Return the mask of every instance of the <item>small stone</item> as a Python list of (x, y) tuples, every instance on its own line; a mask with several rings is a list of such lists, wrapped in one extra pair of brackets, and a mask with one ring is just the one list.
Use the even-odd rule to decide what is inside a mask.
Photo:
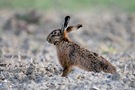
[(111, 75), (108, 75), (107, 78), (111, 78)]
[(76, 78), (81, 80), (85, 79), (85, 76), (80, 75)]
[(117, 74), (113, 74), (111, 78), (113, 80), (119, 80), (120, 78), (120, 74), (116, 73)]
[(90, 88), (90, 90), (96, 90), (98, 89), (93, 88)]
[(135, 81), (131, 81), (130, 86), (134, 88), (135, 88)]

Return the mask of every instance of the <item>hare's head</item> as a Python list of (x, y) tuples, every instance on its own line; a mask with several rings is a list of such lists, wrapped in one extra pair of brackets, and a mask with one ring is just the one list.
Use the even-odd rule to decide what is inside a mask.
[(52, 31), (48, 36), (47, 39), (48, 42), (55, 45), (56, 43), (61, 41), (64, 40), (69, 40), (67, 36), (67, 33), (75, 29), (77, 29), (83, 26), (80, 24), (79, 24), (75, 26), (69, 26), (68, 28), (69, 19), (70, 21), (70, 16), (66, 16), (65, 19), (64, 24), (63, 24), (61, 29), (57, 29)]

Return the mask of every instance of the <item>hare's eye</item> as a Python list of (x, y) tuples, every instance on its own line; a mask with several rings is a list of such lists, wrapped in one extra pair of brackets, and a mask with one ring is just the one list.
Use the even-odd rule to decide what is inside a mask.
[(60, 35), (60, 33), (57, 33), (57, 35)]
[(54, 34), (58, 33), (56, 32), (52, 33)]
[(56, 35), (51, 35), (51, 37), (54, 37)]

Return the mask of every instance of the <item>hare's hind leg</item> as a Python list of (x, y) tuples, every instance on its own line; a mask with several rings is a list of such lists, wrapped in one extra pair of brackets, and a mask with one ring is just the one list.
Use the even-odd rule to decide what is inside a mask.
[(62, 75), (64, 77), (66, 77), (69, 72), (70, 74), (70, 72), (72, 68), (72, 66), (68, 66), (64, 67), (64, 69)]

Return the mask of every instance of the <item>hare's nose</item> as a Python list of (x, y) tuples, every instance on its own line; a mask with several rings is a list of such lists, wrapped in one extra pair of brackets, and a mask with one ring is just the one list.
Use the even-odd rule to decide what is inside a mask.
[(47, 38), (47, 41), (50, 42), (51, 41), (50, 38)]

